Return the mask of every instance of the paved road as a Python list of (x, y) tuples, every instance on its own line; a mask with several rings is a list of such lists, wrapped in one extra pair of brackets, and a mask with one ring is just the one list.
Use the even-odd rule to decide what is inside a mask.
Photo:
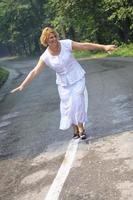
[[(0, 185), (0, 193), (2, 200), (6, 200), (16, 198), (28, 200), (33, 199), (41, 200), (45, 196), (50, 184), (51, 184), (62, 161), (68, 144), (71, 138), (72, 133), (71, 129), (63, 132), (58, 130), (60, 116), (59, 109), (59, 99), (57, 89), (55, 83), (55, 76), (54, 72), (47, 68), (27, 89), (20, 93), (12, 94), (8, 92), (21, 82), (27, 74), (37, 62), (36, 60), (20, 60), (16, 61), (12, 60), (2, 60), (1, 58), (0, 62), (10, 70), (10, 76), (5, 85), (1, 88), (0, 99), (0, 156), (1, 160), (0, 165), (0, 176), (2, 177)], [(88, 91), (89, 101), (89, 107), (88, 112), (89, 120), (87, 124), (87, 130), (88, 138), (98, 138), (118, 133), (129, 130), (133, 130), (133, 81), (132, 77), (133, 71), (133, 58), (105, 58), (107, 59), (85, 60), (80, 61), (86, 72), (86, 83)], [(35, 192), (37, 188), (40, 193)], [(23, 196), (24, 192), (28, 196)], [(82, 145), (84, 146), (88, 140)], [(31, 177), (27, 176), (33, 174)]]

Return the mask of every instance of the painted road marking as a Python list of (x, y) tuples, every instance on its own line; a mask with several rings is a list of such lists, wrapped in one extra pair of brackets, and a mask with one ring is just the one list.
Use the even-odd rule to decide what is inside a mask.
[(60, 193), (67, 177), (71, 168), (77, 151), (79, 140), (79, 139), (74, 140), (73, 138), (70, 142), (66, 152), (65, 157), (62, 163), (60, 168), (59, 169), (57, 174), (51, 186), (45, 199), (46, 200), (52, 200), (50, 199), (58, 200)]
[[(72, 166), (77, 150), (79, 142), (79, 139), (75, 139), (77, 140), (71, 140), (68, 147), (66, 152), (65, 157), (60, 168), (59, 169), (57, 174), (51, 186), (45, 199), (46, 200), (50, 200), (55, 199), (53, 200), (58, 200), (60, 193), (67, 177)], [(88, 95), (86, 87), (84, 92), (85, 98), (85, 109), (87, 113), (88, 105)]]

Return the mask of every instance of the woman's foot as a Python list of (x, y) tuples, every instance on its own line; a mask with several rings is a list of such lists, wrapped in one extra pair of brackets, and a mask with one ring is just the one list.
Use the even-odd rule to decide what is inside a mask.
[(73, 137), (74, 139), (78, 139), (80, 136), (78, 134), (74, 134)]
[(85, 129), (82, 123), (81, 123), (78, 125), (79, 135), (82, 140), (86, 139), (86, 136)]
[(82, 140), (86, 139), (86, 135), (85, 132), (81, 132), (83, 133), (80, 133), (80, 137)]
[(73, 124), (72, 126), (74, 131), (73, 137), (74, 139), (78, 139), (80, 137), (79, 134), (78, 126)]

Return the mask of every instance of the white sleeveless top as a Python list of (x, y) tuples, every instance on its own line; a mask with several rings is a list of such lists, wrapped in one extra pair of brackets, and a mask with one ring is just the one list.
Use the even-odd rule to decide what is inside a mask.
[(49, 52), (48, 47), (45, 51), (40, 57), (45, 63), (48, 66), (53, 69), (56, 73), (56, 84), (62, 85), (63, 86), (67, 86), (73, 84), (83, 78), (85, 73), (84, 69), (81, 66), (73, 56), (72, 53), (72, 40), (68, 39), (64, 39), (66, 40), (60, 40), (61, 48), (61, 50), (59, 54), (55, 56), (54, 56)]

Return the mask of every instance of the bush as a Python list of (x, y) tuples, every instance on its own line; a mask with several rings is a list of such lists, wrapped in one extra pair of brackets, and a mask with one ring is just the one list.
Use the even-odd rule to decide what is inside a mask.
[(9, 72), (6, 70), (0, 67), (0, 87), (4, 84), (7, 79), (9, 75)]

